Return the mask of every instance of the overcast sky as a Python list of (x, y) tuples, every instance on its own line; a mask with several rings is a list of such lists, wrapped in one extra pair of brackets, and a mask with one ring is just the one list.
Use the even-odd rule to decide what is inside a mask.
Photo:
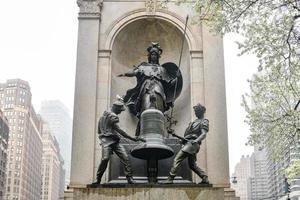
[[(77, 42), (77, 28), (78, 23), (77, 18), (78, 9), (75, 0), (53, 0), (49, 1), (39, 0), (16, 0), (1, 2), (0, 13), (0, 82), (5, 82), (7, 79), (20, 78), (29, 82), (33, 98), (33, 104), (36, 110), (39, 110), (41, 101), (45, 100), (60, 99), (72, 112), (73, 106), (73, 99), (75, 76), (76, 50)], [(256, 69), (256, 62), (254, 57), (249, 56), (237, 57), (238, 52), (237, 45), (233, 42), (239, 38), (235, 35), (226, 35), (224, 42), (224, 47), (226, 78), (227, 106), (228, 120), (230, 164), (231, 174), (235, 165), (243, 154), (250, 154), (253, 148), (244, 146), (249, 132), (248, 126), (244, 123), (245, 115), (244, 109), (240, 106), (241, 102), (241, 95), (248, 91), (248, 85), (247, 81)]]

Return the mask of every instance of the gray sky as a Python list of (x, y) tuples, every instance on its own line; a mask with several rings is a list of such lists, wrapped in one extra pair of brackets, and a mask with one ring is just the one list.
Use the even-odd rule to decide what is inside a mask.
[[(38, 0), (15, 0), (1, 2), (0, 17), (0, 23), (1, 27), (0, 36), (0, 82), (4, 82), (8, 79), (16, 78), (20, 78), (29, 82), (33, 96), (33, 105), (38, 111), (42, 100), (60, 99), (72, 112), (73, 106), (73, 98), (75, 74), (77, 36), (77, 27), (78, 23), (77, 18), (78, 9), (75, 0), (54, 0), (50, 1)], [(239, 161), (241, 155), (252, 153), (252, 147), (245, 147), (246, 139), (249, 134), (248, 126), (244, 123), (245, 115), (244, 109), (240, 106), (241, 102), (241, 95), (248, 91), (248, 84), (246, 80), (251, 78), (251, 74), (255, 71), (257, 65), (254, 57), (249, 56), (237, 57), (238, 52), (237, 47), (234, 41), (239, 39), (236, 35), (230, 34), (225, 37), (224, 44), (227, 101), (228, 123), (230, 164), (231, 174), (235, 164)]]
[(235, 42), (243, 38), (235, 34), (227, 34), (224, 39), (224, 47), (225, 69), (226, 91), (227, 110), (228, 130), (229, 148), (230, 166), (230, 171), (232, 175), (234, 167), (240, 159), (241, 155), (250, 155), (253, 151), (253, 147), (245, 146), (246, 141), (247, 143), (247, 138), (250, 133), (248, 125), (244, 122), (246, 114), (245, 109), (241, 106), (242, 100), (242, 95), (246, 93), (250, 93), (249, 85), (247, 81), (249, 79), (251, 79), (253, 73), (255, 73), (258, 65), (257, 59), (253, 55), (249, 55), (237, 56), (239, 51)]

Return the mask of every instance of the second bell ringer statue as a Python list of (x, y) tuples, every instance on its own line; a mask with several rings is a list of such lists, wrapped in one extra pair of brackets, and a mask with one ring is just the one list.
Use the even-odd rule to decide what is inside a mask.
[(121, 161), (124, 166), (124, 172), (126, 176), (127, 182), (130, 184), (134, 183), (132, 175), (132, 169), (130, 164), (129, 157), (123, 145), (119, 142), (121, 138), (120, 135), (133, 141), (145, 141), (140, 138), (134, 138), (125, 133), (118, 125), (119, 119), (118, 114), (125, 110), (122, 101), (116, 101), (112, 106), (111, 111), (105, 111), (99, 121), (98, 126), (98, 130), (99, 138), (101, 142), (102, 150), (102, 155), (101, 162), (99, 165), (97, 173), (97, 181), (91, 184), (96, 185), (100, 184), (103, 175), (106, 169), (111, 156), (113, 152), (119, 157)]
[(169, 177), (164, 183), (168, 184), (172, 184), (180, 165), (185, 158), (188, 158), (188, 162), (190, 169), (194, 171), (202, 180), (201, 184), (209, 184), (208, 177), (204, 171), (199, 167), (197, 166), (196, 161), (196, 157), (201, 145), (201, 141), (205, 139), (209, 128), (209, 121), (203, 117), (205, 113), (206, 108), (200, 104), (198, 104), (193, 107), (197, 118), (196, 120), (190, 123), (185, 132), (183, 137), (176, 135), (173, 130), (168, 130), (173, 136), (178, 138), (182, 141), (183, 145), (181, 149), (177, 154), (174, 159), (172, 167), (169, 173)]

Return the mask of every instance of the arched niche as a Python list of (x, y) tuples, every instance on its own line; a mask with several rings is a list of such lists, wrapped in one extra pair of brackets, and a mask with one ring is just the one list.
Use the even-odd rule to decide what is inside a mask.
[[(167, 62), (175, 62), (178, 66), (182, 41), (182, 32), (170, 22), (160, 19), (154, 18), (147, 18), (139, 19), (128, 24), (121, 30), (118, 33), (113, 42), (111, 58), (111, 88), (110, 93), (111, 105), (116, 99), (116, 94), (124, 95), (128, 89), (132, 88), (136, 85), (136, 81), (135, 77), (130, 78), (128, 77), (116, 77), (117, 75), (128, 71), (132, 69), (133, 65), (137, 65), (147, 60), (147, 53), (146, 48), (153, 42), (159, 42), (163, 50), (163, 53), (160, 60), (160, 64)], [(186, 39), (185, 39), (181, 64), (180, 68), (183, 76), (183, 88), (181, 94), (175, 103), (174, 114), (175, 118), (179, 123), (174, 127), (178, 134), (183, 134), (184, 130), (191, 119), (191, 103), (190, 80), (190, 54)], [(120, 124), (129, 134), (133, 135), (136, 127), (136, 118), (128, 112), (121, 113)]]

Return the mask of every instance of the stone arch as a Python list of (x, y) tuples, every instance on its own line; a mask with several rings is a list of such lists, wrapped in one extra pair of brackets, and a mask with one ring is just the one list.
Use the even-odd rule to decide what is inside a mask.
[[(137, 20), (151, 18), (159, 19), (164, 20), (170, 23), (180, 30), (182, 32), (184, 32), (185, 23), (185, 19), (172, 12), (166, 11), (159, 11), (154, 13), (156, 14), (150, 14), (143, 9), (133, 11), (126, 14), (121, 17), (109, 26), (108, 31), (106, 32), (108, 32), (104, 49), (111, 50), (114, 42), (115, 38), (121, 30), (129, 24)], [(199, 50), (201, 45), (197, 41), (193, 34), (191, 28), (188, 24), (185, 37), (189, 47), (190, 51), (195, 50)]]

